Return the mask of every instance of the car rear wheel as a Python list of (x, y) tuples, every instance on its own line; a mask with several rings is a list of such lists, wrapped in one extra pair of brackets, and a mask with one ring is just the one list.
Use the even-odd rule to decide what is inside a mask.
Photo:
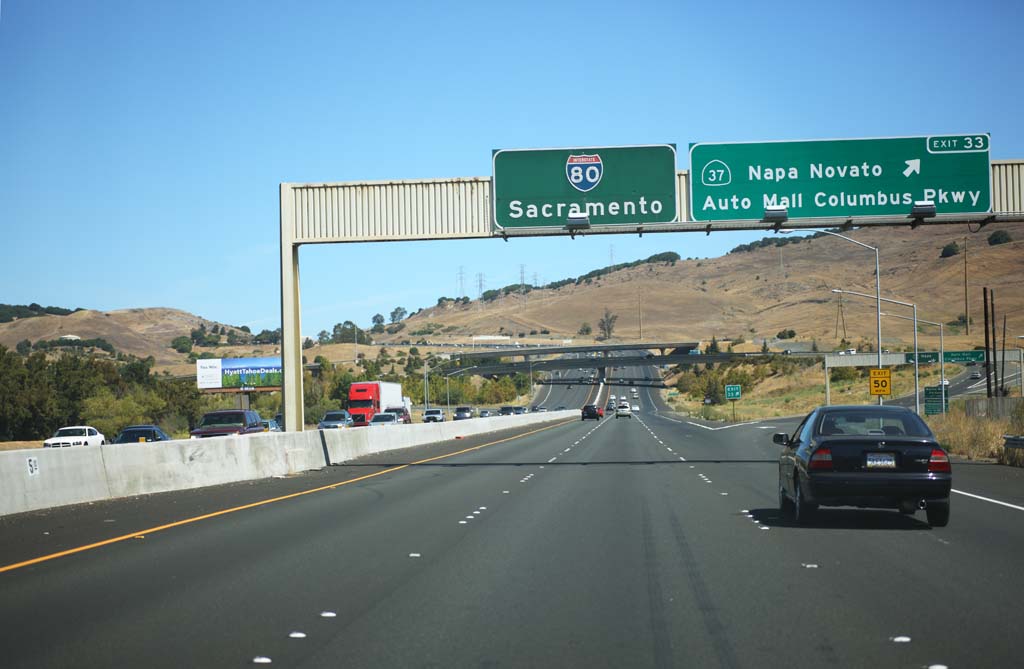
[(950, 507), (949, 500), (947, 499), (941, 502), (930, 502), (926, 508), (927, 519), (930, 525), (934, 527), (944, 527), (948, 524), (950, 515)]
[(801, 482), (798, 478), (794, 478), (795, 497), (794, 506), (794, 519), (796, 523), (802, 525), (809, 522), (817, 509), (817, 505), (806, 501), (803, 494)]

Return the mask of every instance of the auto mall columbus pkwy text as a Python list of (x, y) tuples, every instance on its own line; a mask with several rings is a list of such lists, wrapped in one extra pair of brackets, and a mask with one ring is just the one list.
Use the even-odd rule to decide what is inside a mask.
[[(820, 208), (848, 206), (861, 207), (904, 205), (912, 205), (915, 200), (930, 200), (939, 204), (964, 203), (970, 200), (971, 206), (976, 206), (982, 195), (981, 190), (954, 190), (938, 188), (922, 188), (916, 198), (913, 192), (874, 189), (870, 192), (815, 192), (810, 198), (811, 206)], [(882, 165), (865, 163), (858, 165), (841, 165), (837, 166), (814, 163), (809, 165), (809, 179), (864, 179), (877, 178), (883, 175)], [(784, 181), (800, 179), (798, 167), (768, 167), (751, 164), (748, 168), (748, 181), (753, 182), (773, 182), (778, 184)], [(702, 204), (702, 211), (734, 211), (749, 210), (754, 206), (751, 197), (735, 195), (720, 197), (708, 195)], [(763, 193), (761, 207), (785, 207), (798, 210), (805, 206), (805, 193), (797, 191), (789, 194)]]

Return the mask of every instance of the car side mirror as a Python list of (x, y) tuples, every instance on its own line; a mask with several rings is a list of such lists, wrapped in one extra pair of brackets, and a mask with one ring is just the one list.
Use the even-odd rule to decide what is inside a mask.
[(789, 441), (789, 435), (786, 433), (774, 433), (773, 436), (773, 443), (785, 446)]

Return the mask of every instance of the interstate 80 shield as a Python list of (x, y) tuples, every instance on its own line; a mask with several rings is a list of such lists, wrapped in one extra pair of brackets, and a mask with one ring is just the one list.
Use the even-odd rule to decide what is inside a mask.
[(603, 176), (603, 164), (598, 154), (584, 154), (580, 155), (570, 155), (566, 162), (566, 176), (570, 184), (576, 189), (582, 192), (588, 192), (597, 186)]

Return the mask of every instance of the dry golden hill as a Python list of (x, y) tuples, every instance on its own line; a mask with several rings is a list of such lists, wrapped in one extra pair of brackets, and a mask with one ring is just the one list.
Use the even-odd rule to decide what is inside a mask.
[(209, 328), (221, 324), (180, 310), (167, 308), (134, 308), (105, 312), (90, 310), (81, 310), (65, 316), (50, 315), (20, 319), (0, 325), (0, 344), (13, 349), (19, 341), (55, 340), (67, 335), (74, 335), (84, 339), (103, 338), (112, 344), (117, 351), (143, 357), (153, 356), (158, 368), (182, 363), (186, 357), (170, 348), (170, 341), (179, 336), (187, 336), (202, 324)]
[[(813, 240), (701, 260), (681, 260), (674, 264), (647, 264), (606, 274), (587, 283), (506, 296), (492, 301), (430, 307), (407, 319), (401, 333), (377, 337), (378, 341), (470, 342), (470, 336), (505, 334), (532, 343), (556, 344), (567, 338), (583, 344), (594, 339), (577, 335), (581, 324), (588, 321), (597, 335), (597, 323), (606, 308), (618, 316), (613, 339), (617, 343), (639, 341), (642, 318), (643, 341), (739, 339), (749, 342), (737, 350), (756, 349), (765, 337), (778, 349), (792, 344), (772, 341), (779, 331), (793, 329), (801, 342), (817, 341), (822, 349), (834, 348), (843, 334), (834, 288), (874, 293), (873, 252), (840, 239), (823, 237)], [(882, 296), (918, 303), (920, 318), (949, 323), (964, 313), (964, 254), (942, 259), (939, 251), (949, 242), (968, 243), (969, 294), (972, 332), (969, 338), (957, 328), (947, 328), (946, 348), (970, 348), (983, 342), (981, 286), (994, 288), (1000, 320), (1005, 313), (1011, 346), (1024, 331), (1024, 226), (988, 226), (974, 234), (965, 226), (870, 229), (848, 232), (852, 238), (880, 248)], [(21, 340), (51, 340), (66, 335), (106, 339), (120, 352), (156, 359), (157, 369), (176, 374), (193, 374), (194, 366), (169, 346), (171, 340), (205, 324), (208, 329), (222, 324), (173, 308), (141, 308), (103, 312), (84, 310), (65, 316), (40, 316), (0, 324), (0, 344), (12, 349)], [(874, 302), (851, 297), (844, 299), (846, 337), (854, 343), (875, 341)], [(883, 317), (883, 345), (888, 348), (911, 345), (914, 333), (910, 322)], [(309, 360), (320, 354), (333, 361), (353, 361), (358, 351), (373, 356), (374, 351), (327, 345), (305, 351)], [(277, 355), (278, 347), (249, 345), (209, 349), (220, 357)], [(985, 239), (998, 229), (1006, 229), (1015, 241), (993, 247)], [(939, 344), (935, 328), (921, 328), (921, 345), (933, 348)], [(666, 249), (686, 243), (687, 235), (663, 235)], [(887, 311), (909, 315), (910, 309), (885, 307)], [(544, 272), (557, 276), (557, 267)]]
[[(681, 260), (674, 264), (643, 265), (614, 272), (587, 283), (502, 297), (492, 301), (430, 307), (407, 320), (405, 330), (388, 339), (418, 339), (413, 333), (431, 329), (430, 341), (466, 341), (472, 335), (520, 334), (549, 329), (544, 337), (525, 337), (530, 341), (585, 340), (576, 334), (584, 321), (596, 330), (605, 307), (618, 316), (613, 339), (624, 342), (639, 341), (642, 321), (643, 341), (730, 339), (772, 340), (779, 331), (793, 329), (800, 341), (817, 340), (823, 349), (837, 345), (844, 332), (834, 288), (874, 294), (874, 252), (837, 238), (827, 236), (779, 247), (769, 247), (702, 260)], [(970, 347), (983, 341), (982, 285), (995, 289), (1000, 326), (1003, 313), (1008, 317), (1008, 336), (1014, 341), (1024, 330), (1024, 227), (1010, 225), (986, 227), (974, 234), (961, 225), (855, 230), (846, 235), (880, 249), (882, 297), (917, 303), (919, 318), (948, 324), (964, 313), (964, 254), (940, 259), (942, 247), (955, 240), (962, 248), (967, 237), (971, 338), (956, 328), (946, 327), (946, 348)], [(875, 340), (875, 302), (846, 295), (843, 308), (847, 338), (854, 343)], [(913, 341), (912, 323), (883, 316), (883, 347), (909, 346)], [(1015, 241), (990, 247), (986, 239), (998, 229), (1006, 229)], [(922, 346), (938, 346), (938, 328), (920, 328)], [(913, 312), (907, 308), (883, 304), (883, 311), (909, 316)], [(666, 248), (676, 240), (666, 234)]]

